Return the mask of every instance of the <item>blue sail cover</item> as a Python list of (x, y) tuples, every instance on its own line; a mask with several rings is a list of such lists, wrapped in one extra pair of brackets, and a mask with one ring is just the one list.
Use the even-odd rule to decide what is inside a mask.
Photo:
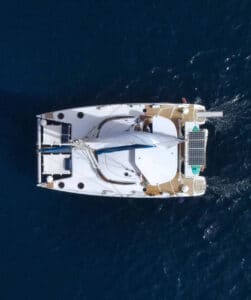
[(71, 153), (71, 151), (72, 147), (70, 146), (59, 146), (55, 147), (43, 148), (39, 150), (42, 153), (49, 153), (53, 154), (66, 153)]
[(150, 148), (152, 148), (156, 146), (154, 145), (144, 145), (137, 144), (133, 145), (129, 145), (116, 147), (111, 147), (99, 149), (94, 152), (98, 155), (102, 154), (115, 152), (122, 151), (137, 149)]

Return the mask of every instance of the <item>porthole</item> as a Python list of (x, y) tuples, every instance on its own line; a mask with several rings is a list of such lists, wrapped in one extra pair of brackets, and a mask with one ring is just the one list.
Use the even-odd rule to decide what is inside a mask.
[(143, 112), (146, 113), (147, 111), (147, 109), (143, 109)]
[(65, 185), (64, 182), (62, 182), (62, 181), (58, 183), (59, 188), (63, 189)]
[(143, 191), (144, 192), (148, 191), (147, 190), (144, 186)]
[(78, 112), (77, 115), (77, 117), (81, 119), (82, 118), (84, 117), (84, 113), (82, 112)]
[(80, 182), (78, 184), (78, 188), (81, 189), (85, 188), (84, 187), (84, 183)]
[(64, 114), (62, 113), (58, 113), (57, 117), (59, 118), (57, 119), (63, 119), (64, 118)]
[(128, 172), (125, 172), (124, 175), (127, 176), (129, 175)]

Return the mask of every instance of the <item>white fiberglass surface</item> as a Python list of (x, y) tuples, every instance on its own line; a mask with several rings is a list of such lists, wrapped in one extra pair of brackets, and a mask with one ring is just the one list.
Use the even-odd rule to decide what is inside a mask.
[[(142, 187), (139, 182), (139, 180), (135, 180), (136, 176), (134, 178), (131, 171), (127, 170), (130, 166), (129, 161), (121, 162), (121, 166), (114, 164), (109, 164), (108, 168), (106, 168), (106, 162), (108, 158), (109, 154), (101, 155), (99, 159), (101, 158), (99, 166), (103, 174), (112, 180), (120, 181), (135, 181), (135, 185), (123, 185), (113, 184), (102, 179), (92, 166), (86, 154), (81, 150), (73, 150), (72, 157), (73, 173), (72, 177), (66, 178), (63, 181), (65, 185), (64, 191), (80, 193), (109, 195), (126, 196), (135, 195), (140, 192), (143, 196)], [(84, 189), (78, 189), (78, 183), (84, 183)], [(128, 177), (123, 173), (129, 172)], [(126, 160), (126, 157), (121, 156), (121, 158)], [(56, 184), (55, 189), (59, 189)]]
[(177, 172), (178, 160), (177, 145), (171, 148), (167, 148), (163, 145), (159, 145), (153, 148), (140, 149), (136, 149), (135, 154), (135, 161), (137, 166), (149, 182), (149, 183), (154, 185), (163, 183), (172, 180), (175, 176)]
[(177, 132), (176, 128), (174, 124), (171, 120), (161, 116), (154, 116), (152, 122), (153, 120), (153, 132), (156, 132), (168, 135), (177, 137)]
[(136, 182), (137, 180), (139, 183), (139, 178), (136, 173), (136, 171), (131, 163), (130, 158), (130, 151), (128, 150), (126, 151), (121, 151), (110, 153), (103, 154), (99, 155), (98, 159), (99, 161), (99, 166), (102, 172), (105, 176), (111, 180), (120, 181)]
[(129, 131), (135, 125), (135, 121), (136, 117), (134, 118), (125, 118), (117, 120), (113, 120), (106, 122), (100, 131), (100, 135), (99, 133), (100, 138), (110, 137), (118, 135), (122, 133), (125, 133)]

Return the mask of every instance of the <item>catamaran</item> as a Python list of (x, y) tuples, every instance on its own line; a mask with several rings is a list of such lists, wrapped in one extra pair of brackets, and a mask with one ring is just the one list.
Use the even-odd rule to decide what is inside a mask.
[(182, 197), (201, 196), (206, 192), (206, 179), (202, 174), (206, 166), (206, 151), (208, 132), (203, 126), (209, 117), (221, 117), (223, 112), (207, 112), (204, 106), (197, 104), (188, 104), (184, 99), (183, 103), (135, 103), (87, 106), (44, 113), (37, 115), (37, 146), (38, 186), (49, 189), (60, 191), (98, 196), (119, 197)]

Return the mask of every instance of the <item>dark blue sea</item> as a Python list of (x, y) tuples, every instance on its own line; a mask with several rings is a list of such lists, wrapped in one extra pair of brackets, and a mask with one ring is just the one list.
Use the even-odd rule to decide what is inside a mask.
[[(158, 299), (251, 299), (251, 63), (251, 2), (247, 0), (184, 0), (120, 1), (104, 0), (20, 1), (1, 1), (0, 18), (0, 206), (0, 300), (88, 299)], [(208, 181), (207, 195), (197, 198), (188, 198), (183, 202), (176, 199), (125, 199), (89, 197), (43, 190), (36, 187), (36, 114), (53, 110), (83, 105), (146, 101), (161, 102), (178, 102), (184, 96), (192, 103), (204, 104), (209, 110), (224, 110), (224, 118), (208, 122), (209, 136), (206, 174)]]

